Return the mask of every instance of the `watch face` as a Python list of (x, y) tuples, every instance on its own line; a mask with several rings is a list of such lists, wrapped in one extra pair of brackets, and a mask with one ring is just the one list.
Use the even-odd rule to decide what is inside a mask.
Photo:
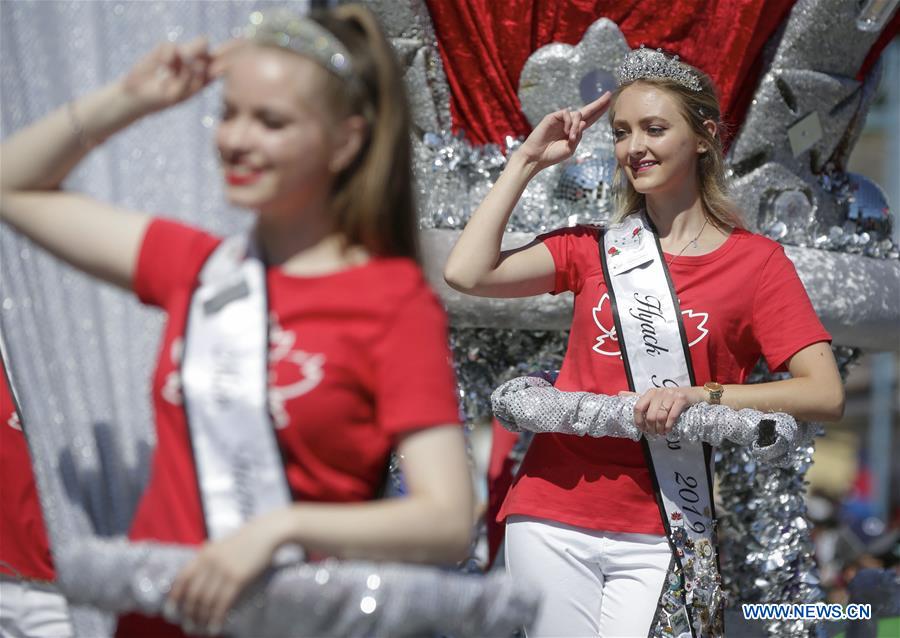
[(724, 391), (724, 386), (716, 382), (707, 382), (704, 387), (709, 391), (715, 393), (720, 393)]

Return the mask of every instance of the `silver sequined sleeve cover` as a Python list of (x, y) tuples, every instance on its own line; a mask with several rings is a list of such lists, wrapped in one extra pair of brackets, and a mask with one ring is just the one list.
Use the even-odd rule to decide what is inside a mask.
[[(553, 433), (595, 437), (610, 436), (638, 441), (644, 433), (634, 425), (633, 412), (637, 396), (610, 396), (585, 392), (568, 392), (557, 390), (544, 377), (526, 376), (510, 380), (495, 390), (491, 398), (493, 413), (505, 428), (515, 432)], [(703, 442), (718, 446), (725, 440), (747, 447), (755, 459), (780, 467), (792, 466), (794, 453), (810, 443), (816, 431), (815, 427), (805, 423), (798, 423), (792, 416), (782, 413), (766, 413), (751, 409), (734, 410), (726, 406), (702, 403), (689, 407), (677, 420), (673, 428), (683, 440)]]

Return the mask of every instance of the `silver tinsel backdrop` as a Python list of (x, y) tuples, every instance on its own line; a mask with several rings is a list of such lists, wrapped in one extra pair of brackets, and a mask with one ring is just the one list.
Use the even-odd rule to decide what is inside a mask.
[[(880, 75), (878, 68), (862, 83), (852, 78), (878, 33), (859, 29), (856, 3), (839, 0), (800, 0), (770, 48), (771, 61), (729, 157), (736, 195), (754, 227), (787, 244), (817, 309), (836, 339), (842, 370), (858, 355), (854, 347), (893, 349), (900, 340), (900, 265), (882, 190), (863, 177), (846, 173), (846, 160), (860, 132)], [(39, 486), (55, 550), (73, 537), (112, 536), (125, 532), (144, 481), (154, 440), (148, 392), (162, 318), (127, 295), (75, 273), (3, 226), (0, 241), (1, 320), (30, 445), (37, 459)], [(450, 133), (449, 94), (428, 13), (423, 0), (378, 0), (367, 3), (379, 14), (405, 66), (413, 106), (415, 167), (428, 274), (449, 307), (462, 406), (470, 423), (488, 416), (490, 392), (503, 381), (532, 371), (558, 368), (564, 352), (570, 301), (564, 297), (521, 300), (478, 300), (453, 293), (440, 281), (440, 268), (457, 232), (491, 185), (519, 140), (507, 139), (503, 147), (474, 147)], [(203, 32), (218, 42), (235, 35), (251, 11), (280, 3), (236, 0), (229, 2), (3, 2), (0, 35), (2, 108), (0, 130), (4, 137), (70, 99), (123, 74), (140, 55), (162, 40), (183, 41)], [(219, 105), (219, 88), (213, 87), (188, 103), (142, 121), (91, 154), (67, 185), (113, 203), (181, 219), (224, 235), (245, 227), (251, 217), (225, 206), (212, 141)], [(720, 452), (724, 578), (736, 601), (784, 602), (821, 600), (801, 491), (813, 447), (800, 465), (786, 470), (761, 467), (741, 448), (725, 446)], [(541, 174), (529, 188), (511, 221), (510, 244), (525, 243), (536, 233), (564, 225), (607, 218), (613, 165), (608, 131), (601, 125), (586, 137), (575, 159)], [(524, 113), (533, 123), (549, 110), (585, 103), (611, 85), (611, 70), (628, 48), (617, 26), (599, 19), (576, 46), (553, 44), (534, 52), (523, 70), (519, 90)], [(75, 612), (80, 636), (106, 634), (109, 620), (85, 608)], [(769, 624), (769, 635), (807, 635), (810, 627)]]

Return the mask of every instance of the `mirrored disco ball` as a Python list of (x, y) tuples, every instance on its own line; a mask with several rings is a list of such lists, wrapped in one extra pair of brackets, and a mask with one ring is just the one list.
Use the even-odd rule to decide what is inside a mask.
[(597, 68), (589, 71), (583, 75), (579, 83), (579, 93), (583, 104), (588, 104), (592, 102), (608, 91), (614, 91), (617, 85), (614, 77), (610, 70), (602, 68)]
[(771, 194), (767, 206), (766, 217), (768, 221), (764, 228), (765, 234), (775, 240), (797, 245), (809, 245), (815, 224), (815, 208), (808, 193), (798, 189), (788, 189)]
[(611, 213), (612, 205), (611, 183), (614, 173), (615, 161), (610, 157), (591, 157), (570, 161), (563, 169), (553, 192), (555, 207), (564, 208), (581, 220), (602, 221), (608, 219)]
[(846, 219), (855, 223), (858, 232), (866, 232), (877, 235), (879, 239), (890, 237), (892, 228), (892, 219), (889, 206), (884, 192), (876, 183), (861, 175), (853, 173), (847, 173)]

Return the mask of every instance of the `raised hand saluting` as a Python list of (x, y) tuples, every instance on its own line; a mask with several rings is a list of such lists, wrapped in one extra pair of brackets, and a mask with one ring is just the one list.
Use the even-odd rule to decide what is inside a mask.
[(166, 108), (189, 98), (207, 86), (214, 77), (212, 71), (213, 55), (209, 49), (207, 37), (200, 36), (185, 44), (163, 43), (139, 60), (122, 80), (123, 87), (130, 96), (137, 101), (146, 112), (152, 112)]
[(450, 254), (444, 270), (444, 278), (450, 286), (467, 294), (498, 297), (517, 297), (534, 295), (551, 291), (555, 281), (555, 265), (550, 253), (540, 241), (515, 250), (501, 251), (501, 241), (510, 215), (530, 180), (541, 170), (572, 157), (585, 131), (605, 113), (611, 100), (611, 94), (607, 92), (596, 100), (575, 110), (565, 109), (548, 114), (542, 119), (523, 143), (509, 158), (505, 169), (485, 199), (474, 213)]
[(596, 100), (578, 109), (564, 109), (550, 113), (541, 120), (521, 146), (519, 151), (527, 161), (535, 163), (538, 170), (554, 165), (572, 156), (581, 140), (584, 131), (595, 123), (607, 110), (611, 97), (611, 93), (607, 92)]

